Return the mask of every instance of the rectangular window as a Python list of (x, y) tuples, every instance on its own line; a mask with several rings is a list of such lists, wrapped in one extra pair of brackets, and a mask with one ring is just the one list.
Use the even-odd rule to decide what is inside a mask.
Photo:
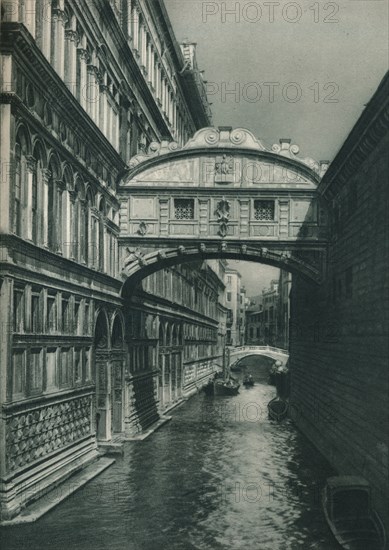
[(74, 307), (74, 331), (76, 335), (80, 335), (81, 333), (80, 319), (81, 305), (80, 301), (76, 301)]
[(14, 324), (13, 328), (15, 333), (23, 332), (24, 326), (24, 294), (22, 290), (18, 289), (14, 291), (13, 299), (14, 319)]
[(71, 383), (71, 351), (68, 347), (61, 350), (60, 378), (60, 386), (63, 387), (69, 386)]
[(49, 334), (54, 334), (57, 330), (57, 316), (56, 297), (53, 295), (49, 295), (47, 299), (47, 329)]
[(254, 214), (255, 220), (260, 221), (274, 221), (275, 215), (275, 201), (254, 200)]
[(180, 220), (190, 220), (194, 219), (194, 199), (174, 199), (175, 219)]
[(42, 349), (32, 349), (30, 355), (29, 360), (30, 382), (30, 386), (31, 392), (35, 393), (42, 390)]
[(90, 348), (89, 348), (83, 351), (83, 380), (85, 381), (89, 381), (92, 379), (90, 369)]
[(80, 383), (82, 379), (82, 350), (81, 348), (77, 348), (75, 349), (74, 358), (74, 379), (76, 383)]
[(90, 309), (89, 302), (85, 301), (84, 316), (84, 335), (89, 335), (90, 333), (90, 319), (89, 321), (90, 313), (89, 315)]
[(46, 386), (47, 390), (51, 390), (57, 387), (56, 364), (56, 359), (57, 355), (56, 348), (48, 348), (46, 355)]
[(231, 292), (227, 292), (227, 301), (230, 302), (231, 302), (232, 297), (232, 293)]
[(25, 388), (25, 354), (24, 350), (18, 350), (14, 351), (12, 359), (13, 389), (13, 395), (20, 395), (24, 394)]
[(62, 323), (62, 330), (63, 332), (68, 333), (72, 331), (70, 331), (69, 322), (69, 298), (67, 297), (62, 299), (62, 311), (61, 315)]
[(31, 330), (33, 333), (37, 333), (41, 332), (41, 325), (40, 312), (41, 314), (40, 305), (40, 297), (39, 293), (33, 293), (31, 297)]

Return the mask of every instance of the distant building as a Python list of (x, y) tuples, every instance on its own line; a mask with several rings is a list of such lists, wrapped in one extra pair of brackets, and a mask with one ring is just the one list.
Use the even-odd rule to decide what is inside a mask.
[(245, 338), (245, 319), (246, 297), (246, 292), (243, 286), (242, 287), (241, 275), (237, 270), (227, 267), (225, 273), (226, 295), (226, 307), (228, 308), (227, 317), (227, 345), (234, 346), (243, 345)]
[(280, 271), (280, 275), (278, 280), (272, 280), (270, 284), (270, 288), (263, 291), (261, 295), (250, 298), (246, 313), (245, 343), (249, 345), (271, 345), (287, 349), (289, 338), (289, 324), (290, 312), (289, 297), (292, 281), (292, 277), (290, 273), (284, 271)]
[(288, 349), (289, 345), (290, 330), (289, 326), (290, 320), (290, 296), (292, 285), (292, 273), (283, 270), (280, 270), (278, 289), (278, 295), (279, 297), (278, 308), (277, 336), (276, 341), (277, 347)]
[(262, 318), (263, 314), (262, 295), (248, 299), (248, 304), (246, 312), (246, 334), (245, 343), (248, 345), (258, 345), (263, 343), (262, 340), (263, 321)]

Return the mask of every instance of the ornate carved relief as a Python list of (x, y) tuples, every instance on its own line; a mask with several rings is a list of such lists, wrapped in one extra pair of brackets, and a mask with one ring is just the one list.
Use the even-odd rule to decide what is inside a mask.
[(139, 225), (137, 232), (139, 235), (144, 236), (147, 234), (148, 230), (148, 224), (142, 221)]
[(223, 239), (227, 235), (229, 219), (230, 217), (230, 213), (231, 203), (223, 197), (223, 199), (217, 203), (217, 207), (215, 212), (218, 217), (217, 220), (219, 224), (219, 234)]

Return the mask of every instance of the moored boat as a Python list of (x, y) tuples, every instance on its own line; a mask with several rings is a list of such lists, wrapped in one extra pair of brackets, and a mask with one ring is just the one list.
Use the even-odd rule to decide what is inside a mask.
[(246, 374), (244, 377), (243, 381), (243, 385), (246, 387), (250, 387), (254, 386), (254, 380), (251, 374)]
[(379, 516), (371, 507), (371, 492), (369, 483), (363, 477), (351, 476), (335, 476), (327, 479), (327, 483), (323, 492), (323, 509), (326, 520), (334, 536), (342, 548), (346, 550), (386, 550), (386, 539), (385, 530)]
[(268, 414), (270, 419), (274, 420), (279, 421), (283, 419), (287, 416), (288, 410), (288, 401), (280, 398), (276, 397), (269, 402), (267, 406), (268, 408)]
[(229, 380), (222, 380), (218, 379), (214, 381), (214, 395), (238, 395), (240, 385), (239, 382), (232, 378), (227, 379)]

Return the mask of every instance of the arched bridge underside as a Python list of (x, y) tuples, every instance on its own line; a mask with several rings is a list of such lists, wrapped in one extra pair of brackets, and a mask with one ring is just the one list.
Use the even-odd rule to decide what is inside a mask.
[(318, 184), (326, 166), (309, 159), (297, 159), (298, 148), (285, 139), (268, 150), (247, 130), (222, 127), (201, 129), (182, 149), (175, 143), (150, 144), (148, 153), (137, 155), (131, 162), (130, 169), (120, 184), (120, 251), (124, 282), (123, 295), (130, 293), (136, 282), (155, 271), (174, 264), (222, 257), (265, 263), (299, 274), (317, 283), (321, 282), (325, 264), (327, 241), (327, 205), (317, 191)]
[(243, 347), (233, 348), (229, 348), (229, 365), (231, 366), (238, 363), (243, 359), (250, 356), (265, 356), (275, 360), (279, 360), (284, 366), (287, 362), (289, 357), (288, 351), (282, 349), (270, 346), (241, 346)]

